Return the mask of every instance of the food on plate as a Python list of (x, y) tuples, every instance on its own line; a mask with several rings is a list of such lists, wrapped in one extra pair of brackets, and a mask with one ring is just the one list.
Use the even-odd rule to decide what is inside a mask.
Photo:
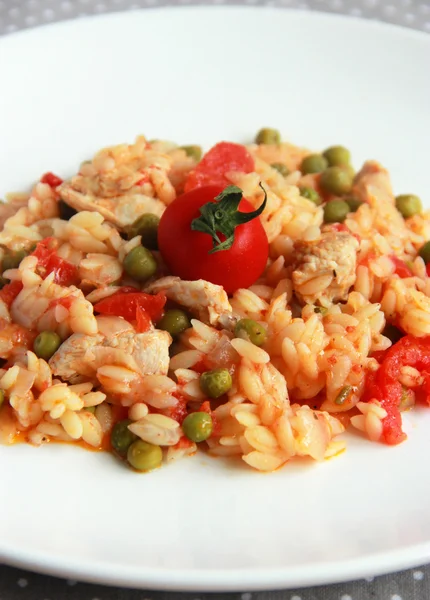
[(282, 141), (279, 130), (263, 127), (250, 145), (221, 141), (204, 154), (200, 147), (138, 137), (134, 144), (107, 147), (81, 165), (77, 174), (65, 180), (47, 171), (28, 193), (11, 193), (0, 207), (0, 443), (28, 442), (34, 445), (62, 441), (110, 451), (136, 471), (145, 472), (205, 448), (213, 456), (237, 458), (258, 471), (274, 471), (296, 457), (308, 456), (319, 462), (339, 454), (345, 449), (344, 429), (391, 446), (405, 441), (401, 413), (417, 404), (430, 403), (430, 215), (415, 194), (394, 195), (387, 170), (373, 159), (354, 172), (349, 149), (336, 144), (317, 153)]

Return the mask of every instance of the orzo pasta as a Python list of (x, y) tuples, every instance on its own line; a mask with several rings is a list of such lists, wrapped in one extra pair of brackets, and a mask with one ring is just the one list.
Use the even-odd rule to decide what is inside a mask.
[(393, 195), (388, 172), (376, 161), (368, 161), (355, 173), (347, 149), (337, 145), (317, 154), (281, 141), (278, 131), (263, 128), (253, 145), (220, 142), (202, 158), (200, 148), (138, 138), (134, 144), (104, 148), (67, 180), (46, 172), (27, 194), (11, 194), (0, 208), (1, 289), (0, 294), (0, 441), (8, 445), (23, 440), (35, 445), (58, 441), (111, 450), (135, 469), (144, 472), (203, 448), (211, 454), (240, 460), (258, 471), (274, 471), (295, 457), (309, 456), (320, 462), (345, 450), (344, 428), (375, 441), (393, 445), (405, 440), (400, 413), (430, 398), (430, 217), (414, 194)]

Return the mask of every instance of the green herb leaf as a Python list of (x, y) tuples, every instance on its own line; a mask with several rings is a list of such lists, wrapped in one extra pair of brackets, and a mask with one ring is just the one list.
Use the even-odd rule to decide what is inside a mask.
[[(216, 252), (230, 249), (234, 241), (235, 228), (239, 225), (249, 222), (262, 214), (266, 206), (267, 200), (267, 194), (260, 182), (260, 186), (264, 193), (264, 200), (260, 207), (254, 211), (246, 213), (238, 211), (238, 207), (243, 196), (243, 192), (239, 187), (232, 185), (225, 188), (214, 200), (214, 202), (208, 202), (200, 208), (201, 216), (193, 220), (191, 224), (191, 230), (198, 231), (209, 234), (212, 237), (213, 247), (208, 253), (211, 254)], [(224, 235), (226, 239), (222, 242), (218, 234)]]
[(341, 389), (336, 398), (334, 401), (336, 405), (343, 405), (349, 396), (352, 390), (353, 390), (352, 386), (346, 386)]

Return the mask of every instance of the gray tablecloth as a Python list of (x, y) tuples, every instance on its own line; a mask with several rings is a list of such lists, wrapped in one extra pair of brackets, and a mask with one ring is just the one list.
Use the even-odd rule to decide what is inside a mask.
[[(79, 583), (35, 574), (0, 565), (0, 600), (132, 600), (204, 600), (208, 598), (219, 598), (224, 600), (430, 600), (430, 565), (396, 574), (337, 585), (275, 592), (249, 593), (245, 590), (240, 594), (219, 594), (207, 596), (203, 594), (177, 594), (145, 591), (145, 592)], [(199, 4), (198, 0), (0, 0), (0, 35), (51, 22), (114, 11), (182, 4)], [(380, 20), (430, 32), (430, 0), (235, 0), (208, 0), (206, 4), (261, 4), (348, 14), (353, 16)]]

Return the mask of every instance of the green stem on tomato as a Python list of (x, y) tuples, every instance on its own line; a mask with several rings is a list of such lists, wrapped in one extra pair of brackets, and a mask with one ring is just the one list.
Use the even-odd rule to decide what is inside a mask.
[[(225, 188), (214, 200), (214, 202), (208, 202), (200, 208), (201, 216), (194, 219), (191, 223), (191, 230), (198, 231), (209, 234), (212, 237), (213, 247), (208, 253), (211, 254), (223, 250), (228, 250), (233, 246), (235, 229), (238, 225), (246, 223), (261, 215), (266, 206), (267, 200), (267, 193), (260, 182), (260, 186), (264, 193), (264, 200), (260, 207), (254, 211), (245, 213), (238, 210), (238, 207), (243, 196), (243, 192), (239, 187), (232, 185)], [(219, 232), (227, 238), (222, 242), (219, 237)]]

